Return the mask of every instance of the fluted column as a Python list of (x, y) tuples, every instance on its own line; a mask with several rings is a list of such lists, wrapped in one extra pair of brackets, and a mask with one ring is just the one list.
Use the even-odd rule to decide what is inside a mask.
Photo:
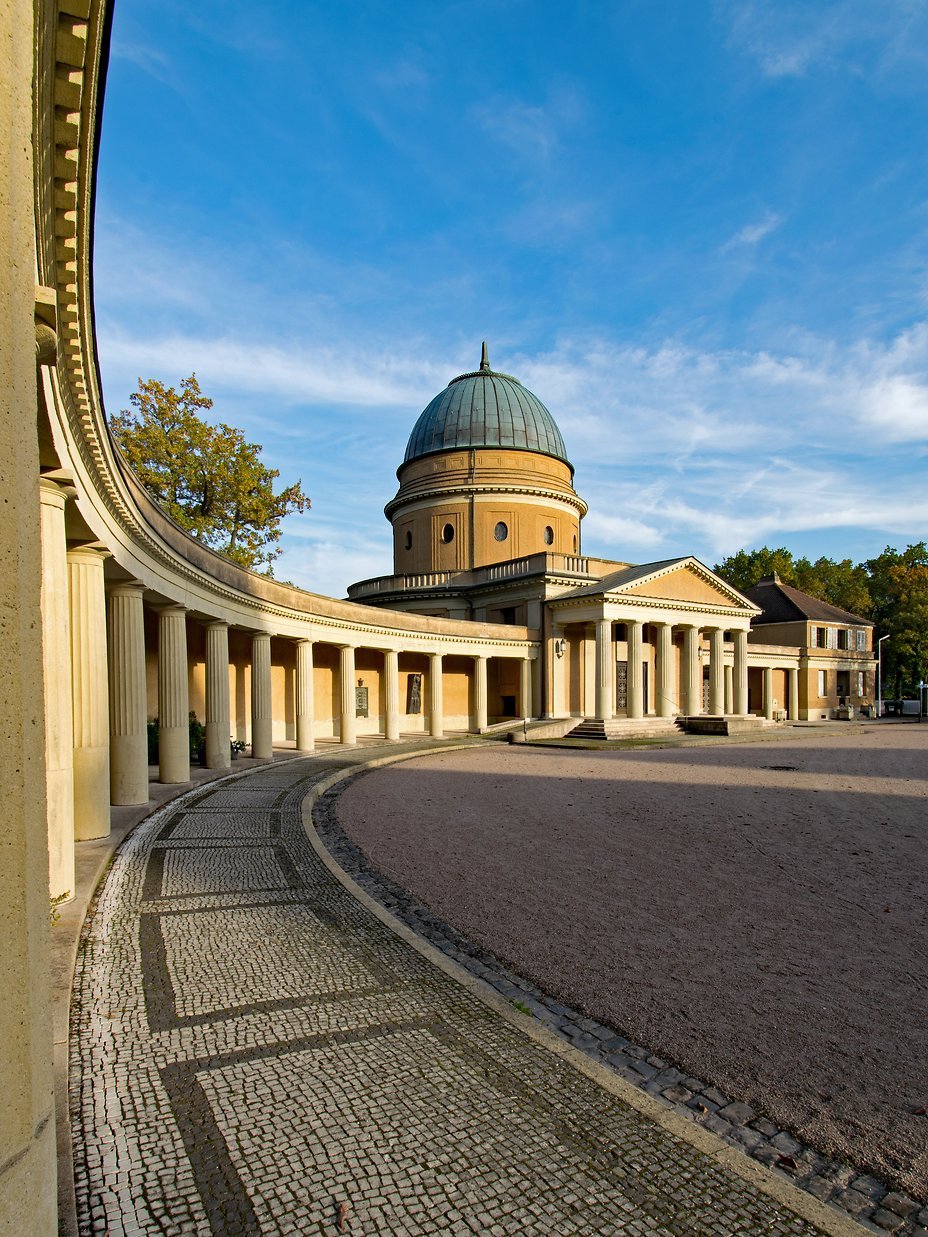
[(73, 783), (75, 839), (86, 840), (108, 836), (110, 829), (109, 734), (105, 598), (103, 566), (107, 553), (91, 547), (80, 547), (67, 553), (69, 585), (72, 694)]
[(702, 713), (702, 669), (699, 657), (700, 635), (698, 625), (687, 625), (683, 632), (683, 661), (682, 670), (684, 705), (688, 715), (697, 715)]
[(269, 632), (253, 633), (252, 644), (251, 704), (252, 730), (252, 757), (259, 759), (273, 759), (272, 730), (272, 704), (270, 638)]
[(116, 584), (110, 591), (108, 614), (109, 648), (110, 777), (111, 801), (114, 805), (134, 805), (147, 803), (149, 798), (148, 772), (147, 701), (143, 599), (144, 586), (136, 581)]
[(484, 731), (488, 725), (488, 695), (487, 672), (487, 656), (478, 655), (474, 657), (475, 669), (475, 725), (478, 733)]
[(205, 743), (207, 768), (216, 769), (229, 768), (231, 763), (231, 720), (230, 707), (228, 623), (216, 621), (206, 625), (205, 704)]
[(40, 525), (42, 565), (41, 602), (45, 713), (45, 768), (47, 807), (50, 897), (55, 898), (67, 894), (69, 901), (75, 892), (72, 706), (71, 695), (71, 666), (68, 570), (65, 524), (66, 495), (56, 483), (42, 479), (40, 483)]
[(296, 750), (303, 752), (311, 752), (315, 748), (314, 725), (314, 676), (313, 643), (310, 639), (297, 641), (295, 689), (296, 735)]
[(675, 672), (672, 633), (672, 625), (668, 623), (657, 623), (657, 646), (656, 672), (657, 684), (657, 712), (660, 717), (672, 717), (677, 711)]
[(734, 711), (733, 703), (734, 695), (734, 678), (733, 667), (726, 662), (724, 669), (724, 710), (726, 715), (731, 715)]
[(159, 728), (159, 781), (168, 784), (178, 784), (190, 781), (189, 731), (189, 687), (186, 630), (186, 609), (180, 606), (170, 606), (159, 612), (158, 691)]
[(434, 738), (440, 738), (444, 737), (443, 720), (442, 666), (442, 654), (432, 652), (429, 656), (430, 715), (430, 736)]
[(354, 745), (357, 741), (356, 734), (355, 656), (353, 646), (341, 646), (340, 652), (340, 740), (342, 744)]
[(798, 668), (791, 666), (788, 670), (788, 719), (791, 721), (799, 721), (799, 675)]
[(627, 717), (632, 718), (641, 718), (644, 713), (642, 656), (643, 652), (643, 623), (637, 620), (628, 620), (627, 625), (628, 662), (627, 667)]
[(388, 742), (398, 742), (400, 737), (399, 682), (398, 659), (398, 652), (394, 650), (386, 650), (384, 654), (385, 696), (385, 736)]
[(615, 664), (612, 640), (612, 620), (602, 617), (595, 622), (595, 678), (594, 715), (596, 720), (611, 720), (614, 713), (614, 686)]
[(767, 720), (772, 720), (773, 716), (773, 668), (769, 666), (763, 667), (763, 705), (764, 715)]
[(724, 714), (724, 633), (722, 629), (716, 627), (710, 629), (709, 634), (710, 645), (709, 682), (709, 703), (708, 710), (710, 715), (717, 716)]
[(522, 718), (528, 720), (533, 716), (532, 692), (532, 661), (528, 658), (523, 658), (521, 662), (520, 687), (520, 705)]
[(736, 715), (746, 715), (748, 711), (748, 668), (747, 659), (748, 631), (739, 629), (734, 632), (733, 710)]

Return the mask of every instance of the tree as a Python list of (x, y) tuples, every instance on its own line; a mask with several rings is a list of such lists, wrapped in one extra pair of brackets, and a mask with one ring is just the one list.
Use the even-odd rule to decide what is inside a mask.
[(751, 587), (764, 577), (776, 573), (783, 583), (861, 617), (868, 617), (871, 603), (868, 587), (868, 574), (864, 565), (855, 565), (848, 559), (837, 561), (822, 556), (813, 563), (806, 556), (796, 559), (790, 551), (782, 547), (775, 549), (763, 547), (752, 551), (741, 550), (716, 565), (715, 571), (739, 590)]
[(924, 541), (899, 551), (887, 546), (880, 556), (867, 562), (873, 606), (872, 615), (876, 625), (876, 635), (888, 635), (883, 654), (884, 682), (893, 685), (893, 695), (914, 694), (918, 683), (928, 674), (928, 548)]
[(199, 541), (238, 564), (252, 569), (267, 568), (279, 556), (280, 522), (287, 513), (306, 510), (310, 504), (298, 481), (275, 495), (273, 485), (280, 471), (268, 468), (260, 461), (261, 446), (247, 442), (241, 431), (224, 423), (212, 425), (200, 415), (213, 407), (213, 401), (202, 393), (194, 373), (181, 381), (179, 391), (154, 379), (139, 380), (139, 391), (129, 396), (133, 409), (123, 409), (109, 421), (114, 440), (147, 491), (172, 519)]

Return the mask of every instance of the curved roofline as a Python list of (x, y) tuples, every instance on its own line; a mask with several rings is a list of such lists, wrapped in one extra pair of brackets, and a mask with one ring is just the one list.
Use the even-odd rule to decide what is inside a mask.
[(409, 459), (404, 459), (395, 472), (398, 480), (400, 480), (403, 469), (425, 458), (442, 454), (451, 454), (474, 450), (495, 452), (502, 451), (517, 451), (522, 453), (536, 455), (557, 460), (569, 468), (572, 480), (575, 473), (575, 469), (571, 461), (563, 456), (541, 449), (523, 446), (480, 443), (481, 444), (461, 444), (431, 449), (420, 453)]

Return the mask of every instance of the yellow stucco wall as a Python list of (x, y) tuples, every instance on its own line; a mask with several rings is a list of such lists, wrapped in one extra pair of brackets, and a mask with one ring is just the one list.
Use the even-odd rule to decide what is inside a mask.
[(624, 593), (684, 601), (702, 602), (716, 606), (728, 606), (734, 609), (738, 608), (737, 603), (724, 593), (717, 589), (708, 581), (691, 570), (681, 569), (624, 589)]

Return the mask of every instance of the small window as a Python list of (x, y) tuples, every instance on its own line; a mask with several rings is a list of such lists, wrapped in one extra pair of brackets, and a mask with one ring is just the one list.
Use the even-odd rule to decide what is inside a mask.
[(867, 651), (867, 633), (865, 629), (858, 629), (856, 632), (856, 647), (857, 651)]
[(826, 697), (826, 671), (822, 670), (818, 670), (818, 695), (821, 700)]
[(443, 543), (447, 544), (453, 541), (454, 537), (454, 528), (451, 523), (447, 523), (442, 527), (441, 538)]
[(578, 549), (578, 542), (576, 534), (573, 537), (573, 553), (576, 554)]
[(412, 548), (412, 534), (411, 530), (406, 530), (405, 535), (404, 544), (407, 551)]
[(494, 536), (496, 541), (501, 542), (505, 541), (508, 537), (508, 527), (506, 523), (500, 520), (496, 525), (494, 531)]
[(862, 698), (865, 693), (865, 679), (864, 672), (857, 672), (857, 695)]
[(546, 526), (543, 535), (544, 543), (547, 545), (552, 545), (554, 541), (554, 529), (550, 526)]
[(850, 646), (848, 629), (839, 629), (837, 632), (837, 647), (841, 650), (847, 650)]

